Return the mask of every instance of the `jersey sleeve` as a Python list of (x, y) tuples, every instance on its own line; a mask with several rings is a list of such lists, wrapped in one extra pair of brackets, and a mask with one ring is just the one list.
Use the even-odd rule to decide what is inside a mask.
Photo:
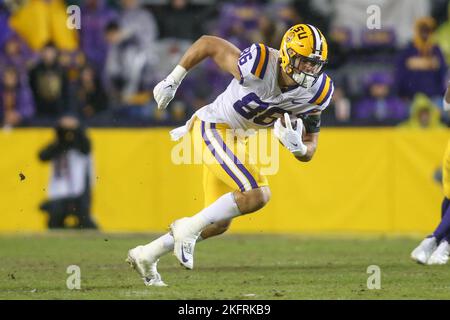
[(263, 44), (252, 44), (251, 46), (242, 51), (238, 61), (238, 67), (240, 71), (241, 77), (240, 84), (244, 86), (250, 86), (255, 83), (264, 78), (269, 60), (269, 48)]
[(334, 90), (334, 86), (333, 82), (329, 76), (325, 74), (323, 74), (316, 83), (313, 87), (313, 96), (308, 102), (308, 103), (316, 105), (318, 110), (322, 111), (328, 106), (331, 100)]

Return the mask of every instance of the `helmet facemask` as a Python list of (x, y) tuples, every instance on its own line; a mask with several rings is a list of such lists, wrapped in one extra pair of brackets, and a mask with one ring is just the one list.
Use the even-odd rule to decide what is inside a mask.
[(289, 61), (288, 65), (285, 70), (288, 75), (299, 85), (307, 89), (312, 87), (322, 72), (326, 61), (321, 60), (320, 57), (306, 57), (302, 55), (298, 54), (290, 48), (286, 48), (286, 50)]

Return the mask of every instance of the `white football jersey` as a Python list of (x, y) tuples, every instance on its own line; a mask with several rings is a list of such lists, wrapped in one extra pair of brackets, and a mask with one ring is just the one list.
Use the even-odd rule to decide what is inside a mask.
[(246, 129), (266, 127), (272, 127), (277, 118), (282, 117), (285, 112), (290, 113), (291, 121), (312, 112), (324, 110), (330, 102), (334, 89), (332, 80), (323, 72), (313, 86), (309, 90), (299, 86), (285, 92), (280, 89), (278, 84), (279, 62), (279, 51), (261, 44), (255, 44), (241, 52), (238, 64), (241, 74), (241, 80), (233, 79), (223, 93), (216, 98), (214, 102), (205, 106), (196, 112), (196, 116), (204, 121), (216, 123), (225, 123), (235, 129)]

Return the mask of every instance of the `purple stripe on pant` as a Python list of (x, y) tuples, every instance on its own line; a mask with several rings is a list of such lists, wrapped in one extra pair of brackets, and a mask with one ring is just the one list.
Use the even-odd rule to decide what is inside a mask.
[(227, 146), (216, 129), (216, 125), (215, 123), (211, 123), (212, 132), (213, 132), (215, 137), (220, 144), (222, 145), (223, 149), (232, 160), (237, 166), (242, 173), (246, 176), (249, 181), (251, 185), (252, 189), (258, 188), (258, 185), (255, 179), (242, 163), (233, 153)]
[(220, 156), (215, 150), (208, 138), (206, 134), (205, 123), (206, 122), (202, 121), (201, 124), (202, 137), (206, 144), (208, 148), (213, 155), (227, 173), (234, 181), (238, 186), (241, 192), (242, 192), (246, 191), (242, 183), (241, 182), (229, 168), (225, 163), (223, 159)]

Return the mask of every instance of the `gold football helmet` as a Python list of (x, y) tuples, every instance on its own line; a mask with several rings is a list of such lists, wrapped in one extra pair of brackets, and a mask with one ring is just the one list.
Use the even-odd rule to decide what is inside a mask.
[(328, 46), (325, 38), (319, 29), (309, 24), (297, 24), (288, 30), (283, 37), (280, 48), (281, 66), (286, 73), (297, 83), (302, 87), (309, 88), (313, 85), (323, 70), (324, 66), (327, 62)]

